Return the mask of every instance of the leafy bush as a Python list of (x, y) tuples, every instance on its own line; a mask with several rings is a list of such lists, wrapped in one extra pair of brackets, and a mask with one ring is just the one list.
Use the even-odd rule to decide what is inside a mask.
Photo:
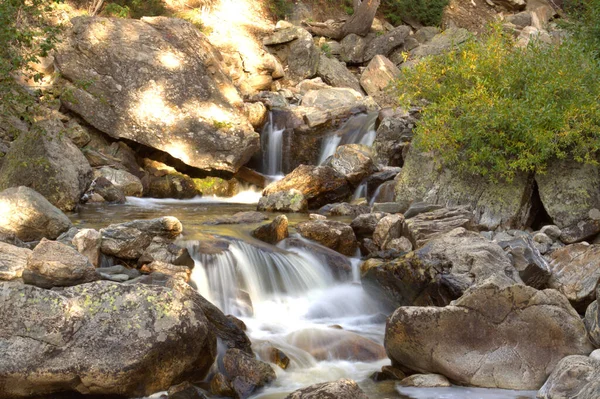
[(449, 0), (384, 0), (381, 7), (388, 19), (395, 25), (401, 24), (403, 19), (410, 19), (415, 20), (426, 26), (436, 26), (440, 25), (444, 9), (448, 4)]
[(567, 22), (567, 27), (574, 32), (577, 39), (579, 40), (594, 53), (596, 57), (600, 57), (600, 0), (570, 0), (565, 2), (565, 10), (569, 13), (572, 18), (571, 22)]
[(405, 69), (397, 84), (400, 93), (400, 103), (405, 105), (425, 99), (421, 120), (416, 128), (414, 145), (421, 150), (434, 151), (445, 165), (452, 165), (460, 171), (487, 176), (494, 181), (500, 178), (511, 179), (518, 171), (543, 172), (551, 158), (571, 157), (580, 162), (595, 163), (600, 144), (600, 65), (584, 48), (572, 39), (558, 46), (532, 43), (526, 48), (515, 47), (512, 39), (497, 26), (484, 40), (473, 39), (455, 51), (425, 60), (411, 69)]
[(283, 20), (289, 15), (290, 15), (293, 9), (293, 2), (290, 0), (269, 0), (268, 4), (269, 10), (274, 17), (279, 20)]
[(165, 5), (162, 0), (115, 0), (104, 5), (103, 14), (110, 16), (115, 16), (123, 18), (140, 18), (144, 16), (154, 16), (165, 15), (167, 12)]

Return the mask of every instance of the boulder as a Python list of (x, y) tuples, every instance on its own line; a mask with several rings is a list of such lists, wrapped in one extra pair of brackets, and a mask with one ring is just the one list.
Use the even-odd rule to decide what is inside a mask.
[(460, 227), (470, 230), (474, 230), (474, 218), (472, 210), (468, 207), (455, 207), (451, 208), (443, 208), (436, 210), (419, 214), (405, 221), (405, 227), (404, 234), (411, 242), (415, 248), (419, 248), (423, 246), (432, 239)]
[(252, 235), (258, 239), (273, 245), (286, 238), (289, 236), (288, 225), (288, 218), (284, 215), (279, 215), (270, 223), (259, 227), (252, 232)]
[(235, 397), (235, 392), (234, 392), (230, 382), (224, 375), (220, 373), (216, 373), (211, 381), (210, 385), (210, 389), (211, 393), (217, 396), (224, 397)]
[(346, 65), (334, 58), (331, 58), (321, 53), (318, 67), (317, 74), (327, 84), (334, 87), (350, 88), (360, 93), (362, 92), (362, 88), (357, 77), (353, 73), (349, 71)]
[(312, 385), (308, 387), (297, 390), (290, 394), (284, 399), (320, 399), (324, 398), (339, 399), (368, 399), (368, 395), (367, 397), (355, 381), (347, 379), (342, 379), (332, 382), (328, 382)]
[(305, 212), (308, 208), (308, 203), (304, 196), (300, 191), (293, 189), (290, 190), (275, 192), (271, 194), (261, 197), (256, 210), (271, 212)]
[(561, 359), (569, 355), (588, 355), (593, 349), (587, 338), (583, 324), (578, 315), (563, 295), (554, 290), (541, 291), (522, 285), (511, 285), (502, 287), (488, 283), (472, 289), (450, 305), (442, 308), (434, 307), (399, 307), (388, 320), (386, 328), (385, 347), (392, 362), (422, 373), (434, 373), (443, 375), (453, 382), (464, 385), (492, 388), (527, 390), (539, 389)]
[(504, 252), (498, 245), (482, 237), (478, 233), (459, 228), (431, 240), (422, 248), (387, 262), (375, 262), (361, 266), (362, 284), (364, 289), (373, 297), (391, 309), (401, 306), (446, 306), (453, 300), (459, 298), (469, 287), (481, 284), (488, 280), (492, 280), (500, 285), (508, 285), (522, 282), (517, 272)]
[(4, 242), (0, 242), (0, 280), (11, 280), (21, 278), (23, 271), (26, 267), (28, 258), (31, 254), (32, 251), (26, 248), (21, 248)]
[(75, 249), (69, 246), (56, 241), (50, 241), (44, 238), (34, 249), (27, 261), (27, 266), (23, 272), (23, 281), (28, 284), (43, 288), (70, 286), (91, 282), (98, 279), (95, 268), (90, 262), (87, 257), (81, 254)]
[(116, 188), (126, 196), (132, 196), (141, 197), (143, 193), (143, 185), (139, 178), (124, 170), (116, 169), (105, 166), (98, 169), (94, 170), (94, 178), (97, 179), (102, 177), (110, 182)]
[[(276, 56), (282, 64), (287, 65), (287, 69), (286, 78), (293, 82), (298, 82), (306, 78), (311, 78), (316, 75), (319, 63), (320, 51), (314, 43), (312, 35), (306, 30), (302, 28), (294, 26), (287, 26), (282, 29), (278, 29), (274, 34), (266, 38), (263, 43), (269, 46), (269, 51)], [(292, 40), (287, 40), (293, 38)]]
[(411, 148), (406, 159), (402, 170), (396, 180), (396, 200), (406, 210), (413, 202), (425, 202), (438, 205), (449, 206), (469, 205), (473, 208), (476, 222), (481, 229), (492, 231), (499, 228), (506, 229), (522, 227), (526, 225), (532, 208), (531, 201), (533, 190), (533, 180), (529, 175), (517, 174), (510, 183), (506, 182), (493, 183), (484, 177), (469, 175), (462, 175), (448, 168), (439, 168), (435, 163), (433, 153), (421, 153)]
[(141, 271), (147, 273), (159, 273), (172, 277), (170, 278), (179, 279), (186, 283), (189, 282), (191, 274), (191, 270), (189, 267), (185, 266), (176, 265), (160, 261), (154, 261), (147, 264), (142, 265)]
[(445, 53), (468, 40), (472, 34), (467, 29), (461, 28), (450, 28), (436, 35), (429, 41), (415, 48), (411, 53), (411, 58), (422, 58)]
[(319, 109), (334, 109), (338, 108), (358, 106), (363, 97), (360, 91), (348, 88), (323, 88), (325, 89), (314, 90), (310, 90), (302, 97), (302, 106), (307, 107), (313, 107)]
[(538, 185), (539, 194), (545, 209), (555, 225), (564, 230), (566, 234), (560, 237), (565, 239), (564, 243), (571, 243), (587, 239), (594, 236), (600, 232), (600, 170), (598, 166), (580, 163), (568, 160), (556, 160), (549, 163), (546, 173), (536, 175), (535, 179)]
[(185, 266), (191, 269), (195, 264), (187, 249), (173, 243), (171, 238), (167, 238), (160, 236), (155, 236), (149, 246), (145, 248), (145, 249), (138, 261), (138, 265), (148, 264), (156, 261), (179, 266)]
[(341, 46), (340, 51), (340, 56), (342, 61), (351, 64), (359, 64), (363, 63), (364, 59), (364, 54), (367, 46), (370, 41), (373, 37), (370, 36), (364, 37), (354, 34), (350, 34), (344, 37), (340, 43)]
[(269, 184), (263, 191), (263, 196), (269, 196), (278, 192), (287, 191), (294, 189), (300, 192), (306, 200), (310, 209), (318, 208), (328, 203), (338, 202), (348, 197), (351, 193), (350, 187), (346, 178), (334, 169), (328, 166), (319, 166), (301, 165), (283, 179), (277, 182)]
[(547, 284), (551, 274), (550, 266), (546, 260), (539, 252), (531, 238), (527, 237), (520, 237), (505, 241), (499, 241), (498, 245), (504, 249), (509, 257), (514, 267), (518, 272), (521, 278), (526, 285), (539, 289), (547, 288)]
[(136, 260), (141, 257), (144, 252), (152, 242), (155, 236), (173, 240), (182, 232), (182, 224), (174, 217), (167, 216), (155, 219), (145, 220), (136, 220), (129, 222), (118, 224), (114, 224), (100, 230), (102, 237), (101, 250), (103, 254), (114, 256), (118, 258)]
[(113, 183), (103, 176), (99, 176), (93, 180), (88, 191), (85, 196), (87, 197), (88, 201), (92, 201), (94, 194), (100, 195), (105, 202), (116, 203), (125, 203), (126, 200), (125, 195), (122, 190), (116, 187)]
[(588, 306), (585, 312), (584, 323), (589, 336), (590, 340), (595, 347), (600, 347), (600, 319), (598, 310), (599, 308), (597, 299)]
[(188, 382), (186, 382), (170, 387), (167, 393), (169, 399), (207, 399), (201, 389), (193, 385)]
[(49, 202), (39, 193), (27, 187), (22, 186), (10, 188), (0, 192), (0, 229), (14, 235), (19, 239), (25, 241), (30, 241), (39, 240), (45, 237), (51, 239), (55, 239), (61, 234), (69, 229), (72, 225), (67, 216)]
[(368, 198), (370, 202), (374, 205), (380, 203), (378, 204), (385, 203), (392, 203), (395, 199), (395, 189), (396, 183), (392, 180), (384, 182), (378, 187), (374, 194), (372, 198)]
[[(188, 199), (193, 198), (204, 193), (198, 190), (198, 186), (202, 185), (196, 182), (203, 179), (193, 179), (190, 177), (181, 173), (173, 172), (163, 176), (157, 177), (148, 177), (149, 182), (146, 190), (145, 195), (154, 198), (165, 198)], [(211, 195), (207, 191), (206, 195)]]
[(413, 136), (413, 132), (420, 110), (416, 108), (412, 108), (408, 111), (398, 111), (390, 116), (384, 118), (378, 126), (376, 136), (373, 145), (376, 160), (382, 165), (391, 166), (401, 166), (405, 163), (403, 157), (404, 149), (411, 143)]
[(363, 214), (369, 213), (370, 209), (368, 205), (356, 204), (352, 204), (344, 202), (340, 203), (329, 204), (324, 206), (320, 208), (318, 212), (323, 216), (350, 216), (354, 217)]
[(339, 173), (344, 176), (354, 186), (358, 186), (363, 179), (375, 172), (377, 168), (374, 163), (369, 146), (358, 144), (346, 144), (338, 147), (333, 156), (325, 164), (330, 166)]
[(62, 211), (71, 211), (76, 207), (92, 180), (92, 172), (88, 162), (81, 152), (68, 138), (64, 133), (65, 127), (59, 119), (51, 119), (39, 122), (26, 133), (20, 134), (18, 139), (12, 144), (10, 152), (7, 154), (0, 170), (0, 191), (10, 187), (28, 186), (40, 193), (51, 203)]
[(376, 96), (389, 87), (392, 83), (400, 74), (400, 70), (388, 59), (384, 56), (377, 54), (369, 63), (367, 67), (363, 72), (360, 79), (360, 84), (369, 96)]
[(194, 25), (181, 19), (161, 17), (147, 17), (140, 20), (81, 16), (71, 19), (71, 26), (57, 50), (56, 63), (63, 78), (67, 80), (65, 92), (61, 97), (62, 105), (79, 115), (92, 126), (114, 138), (127, 139), (163, 151), (189, 165), (200, 169), (234, 172), (244, 165), (259, 148), (259, 137), (241, 110), (243, 102), (239, 93), (225, 72), (221, 56)]
[[(223, 363), (226, 374), (232, 382), (233, 388), (237, 393), (239, 398), (245, 398), (257, 389), (266, 385), (276, 379), (276, 374), (270, 365), (257, 359), (253, 356), (238, 349), (228, 349), (223, 358)], [(242, 380), (245, 384), (238, 385), (238, 380)], [(245, 389), (241, 390), (242, 386)]]
[(355, 218), (350, 224), (357, 238), (361, 239), (372, 236), (375, 230), (378, 223), (386, 214), (382, 212), (376, 213), (369, 213), (360, 215)]
[(404, 45), (405, 41), (411, 33), (411, 28), (405, 25), (401, 25), (388, 32), (375, 38), (366, 46), (363, 58), (364, 63), (373, 59), (376, 55), (387, 56), (395, 49)]
[(558, 399), (575, 398), (590, 399), (600, 397), (600, 360), (591, 356), (572, 355), (564, 358), (558, 363), (545, 383), (538, 392), (537, 398), (542, 399)]
[[(374, 198), (375, 194), (379, 191), (379, 187), (384, 183), (392, 182), (395, 177), (397, 176), (401, 169), (400, 167), (383, 166), (380, 171), (375, 173), (366, 178), (367, 192), (366, 199), (370, 200)], [(376, 154), (374, 154), (376, 163), (382, 164), (377, 161)], [(387, 202), (385, 201), (378, 201), (381, 202)]]
[(389, 242), (402, 236), (402, 234), (405, 229), (405, 221), (403, 216), (399, 214), (394, 214), (390, 215), (386, 215), (378, 221), (373, 234), (373, 241), (380, 249), (384, 249)]
[(317, 220), (303, 222), (296, 224), (296, 229), (300, 235), (308, 239), (316, 241), (322, 245), (348, 256), (353, 256), (357, 248), (357, 242), (352, 228), (347, 224), (341, 222), (328, 220), (322, 221)]
[(418, 387), (422, 388), (443, 387), (450, 387), (451, 385), (447, 378), (441, 375), (437, 374), (415, 374), (401, 380), (399, 384), (405, 387)]
[(372, 211), (375, 212), (382, 212), (386, 213), (397, 214), (401, 213), (403, 209), (401, 205), (395, 202), (384, 202), (380, 203), (373, 203), (372, 207)]
[(177, 291), (161, 287), (138, 284), (128, 285), (102, 281), (67, 288), (57, 291), (10, 283), (0, 283), (0, 318), (5, 321), (0, 326), (0, 345), (4, 348), (0, 363), (1, 398), (23, 398), (49, 395), (61, 392), (75, 392), (92, 395), (109, 395), (131, 397), (146, 396), (165, 389), (183, 380), (200, 381), (206, 374), (214, 361), (216, 353), (216, 340), (200, 307)]
[(586, 243), (579, 243), (566, 246), (551, 253), (549, 257), (550, 258), (549, 265), (551, 275), (548, 283), (548, 287), (556, 289), (564, 294), (569, 300), (575, 308), (583, 312), (586, 308), (596, 297), (596, 289), (600, 280), (600, 245), (590, 245)]

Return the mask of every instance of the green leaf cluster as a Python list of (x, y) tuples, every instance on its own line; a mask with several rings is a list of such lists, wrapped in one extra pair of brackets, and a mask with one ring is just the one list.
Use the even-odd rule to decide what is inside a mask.
[(397, 82), (400, 103), (405, 106), (421, 101), (424, 105), (413, 143), (420, 150), (434, 152), (443, 164), (450, 165), (463, 172), (486, 176), (492, 180), (503, 178), (509, 180), (518, 172), (543, 172), (551, 159), (570, 157), (580, 162), (597, 163), (597, 155), (600, 148), (600, 64), (577, 40), (569, 39), (558, 45), (531, 43), (526, 49), (515, 46), (513, 37), (503, 32), (501, 27), (495, 26), (485, 38), (478, 40), (474, 38), (461, 47), (451, 52), (424, 60), (411, 69), (405, 69)]
[(164, 15), (168, 12), (162, 0), (114, 0), (104, 6), (102, 13), (103, 15), (123, 18), (140, 18), (144, 16), (157, 16)]
[(384, 0), (381, 7), (386, 17), (395, 25), (399, 25), (405, 20), (414, 20), (426, 26), (440, 26), (444, 10), (450, 0)]
[(571, 18), (564, 22), (567, 28), (573, 32), (576, 39), (580, 41), (591, 52), (598, 58), (600, 55), (600, 0), (565, 0), (565, 9)]

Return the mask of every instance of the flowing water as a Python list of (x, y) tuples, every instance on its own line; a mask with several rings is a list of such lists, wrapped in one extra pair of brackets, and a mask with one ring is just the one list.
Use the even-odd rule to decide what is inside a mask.
[(283, 134), (285, 129), (277, 126), (274, 120), (273, 113), (269, 112), (268, 120), (261, 133), (261, 140), (262, 160), (263, 164), (262, 168), (262, 172), (273, 180), (278, 180), (283, 178)]
[(324, 138), (321, 148), (318, 164), (322, 165), (328, 158), (334, 154), (336, 149), (341, 145), (350, 144), (363, 144), (369, 146), (373, 144), (376, 135), (375, 124), (378, 115), (376, 111), (373, 113), (356, 115), (348, 120), (340, 129), (331, 133)]

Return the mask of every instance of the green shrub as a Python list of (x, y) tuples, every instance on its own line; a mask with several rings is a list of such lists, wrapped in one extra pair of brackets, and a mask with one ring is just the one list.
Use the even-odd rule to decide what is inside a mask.
[(576, 38), (582, 42), (588, 49), (594, 53), (596, 57), (600, 57), (600, 0), (569, 0), (565, 2), (565, 8), (572, 20), (566, 22), (567, 28), (574, 32)]
[(274, 17), (279, 20), (283, 20), (290, 15), (293, 10), (293, 4), (292, 0), (269, 0), (268, 5), (270, 11), (273, 16)]
[(165, 15), (167, 12), (166, 8), (162, 0), (115, 0), (106, 4), (103, 9), (103, 14), (109, 16), (114, 16), (124, 18), (140, 18), (144, 16), (154, 16)]
[(595, 163), (600, 145), (600, 65), (576, 40), (569, 40), (558, 46), (532, 43), (527, 49), (514, 47), (513, 39), (502, 32), (501, 27), (496, 27), (482, 40), (473, 39), (455, 51), (422, 61), (412, 69), (405, 69), (397, 84), (401, 104), (405, 106), (425, 99), (421, 119), (415, 131), (414, 145), (421, 150), (435, 152), (442, 164), (451, 165), (460, 171), (486, 176), (493, 180), (501, 178), (510, 179), (519, 171), (543, 172), (550, 159), (570, 157), (580, 162)]
[(408, 19), (415, 20), (426, 26), (436, 26), (440, 25), (444, 9), (448, 4), (449, 0), (384, 0), (382, 3), (382, 9), (387, 17), (394, 25), (398, 25), (402, 23), (403, 19)]

